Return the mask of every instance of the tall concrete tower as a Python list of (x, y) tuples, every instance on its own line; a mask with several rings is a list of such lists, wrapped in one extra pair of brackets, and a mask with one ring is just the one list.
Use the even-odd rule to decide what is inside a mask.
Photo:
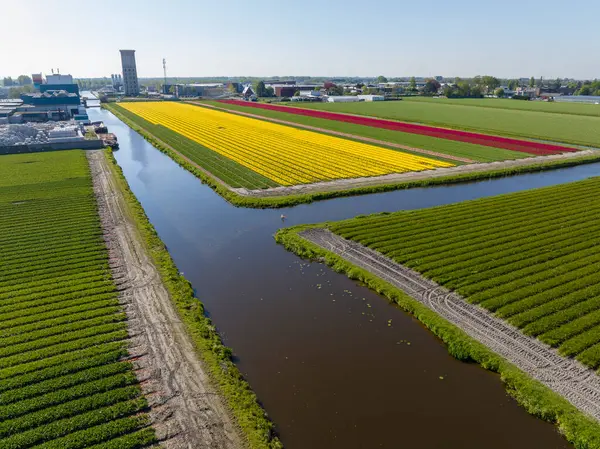
[(136, 65), (135, 56), (135, 50), (120, 50), (121, 55), (123, 79), (124, 92), (126, 96), (137, 96), (139, 93), (139, 89)]

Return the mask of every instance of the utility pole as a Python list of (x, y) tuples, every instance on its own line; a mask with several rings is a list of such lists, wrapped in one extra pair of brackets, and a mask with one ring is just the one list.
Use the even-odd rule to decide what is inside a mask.
[(166, 59), (164, 57), (162, 61), (163, 62), (164, 80), (163, 89), (163, 93), (167, 94), (166, 90), (167, 80), (166, 63)]

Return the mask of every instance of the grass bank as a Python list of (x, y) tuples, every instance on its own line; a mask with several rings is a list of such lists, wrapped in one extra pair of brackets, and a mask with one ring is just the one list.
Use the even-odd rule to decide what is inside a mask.
[(215, 327), (205, 313), (203, 305), (194, 295), (190, 282), (182, 276), (139, 202), (129, 187), (121, 169), (110, 150), (106, 150), (106, 156), (116, 181), (125, 198), (131, 216), (138, 228), (149, 254), (160, 273), (161, 278), (171, 297), (186, 328), (194, 343), (198, 355), (205, 364), (212, 380), (225, 399), (237, 423), (246, 437), (251, 449), (281, 449), (283, 446), (275, 433), (274, 425), (260, 405), (256, 396), (233, 362), (231, 349), (224, 346)]
[(594, 155), (577, 158), (544, 162), (525, 166), (470, 173), (465, 173), (437, 178), (418, 180), (341, 190), (275, 197), (256, 197), (240, 195), (229, 188), (226, 184), (214, 177), (205, 170), (191, 163), (177, 151), (163, 142), (121, 113), (111, 105), (101, 105), (111, 112), (143, 137), (159, 150), (167, 155), (181, 166), (192, 173), (229, 202), (237, 207), (262, 208), (277, 208), (288, 207), (326, 199), (392, 191), (413, 188), (464, 183), (562, 168), (591, 163), (600, 162), (600, 151)]
[(352, 264), (340, 257), (300, 237), (298, 232), (311, 227), (324, 227), (328, 224), (318, 225), (304, 225), (282, 229), (276, 233), (275, 240), (287, 249), (304, 258), (326, 263), (336, 271), (362, 283), (374, 290), (413, 315), (445, 343), (450, 354), (462, 361), (478, 363), (484, 368), (499, 374), (508, 393), (530, 413), (542, 419), (556, 424), (562, 434), (578, 449), (600, 449), (600, 423), (582, 413), (567, 401), (508, 362), (413, 298), (367, 271)]

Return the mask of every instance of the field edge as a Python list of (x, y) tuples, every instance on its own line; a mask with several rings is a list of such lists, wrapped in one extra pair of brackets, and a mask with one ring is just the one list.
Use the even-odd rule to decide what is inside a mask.
[(276, 434), (274, 424), (260, 404), (257, 397), (232, 360), (232, 350), (223, 345), (221, 338), (211, 320), (206, 316), (203, 304), (195, 295), (190, 282), (179, 271), (164, 244), (148, 218), (140, 202), (131, 190), (127, 181), (111, 150), (105, 150), (104, 155), (127, 206), (127, 211), (132, 219), (153, 262), (159, 271), (161, 279), (169, 294), (186, 329), (194, 344), (197, 355), (205, 364), (212, 381), (224, 399), (232, 414), (235, 423), (247, 440), (250, 449), (282, 449), (283, 446)]
[(600, 447), (600, 423), (586, 415), (560, 396), (513, 365), (413, 298), (364, 269), (360, 268), (337, 255), (299, 236), (299, 232), (312, 228), (327, 228), (327, 223), (303, 225), (280, 229), (274, 236), (275, 241), (302, 258), (324, 263), (337, 272), (345, 274), (351, 279), (358, 281), (373, 290), (415, 317), (445, 344), (450, 354), (459, 360), (467, 362), (475, 362), (485, 369), (499, 374), (507, 392), (524, 408), (531, 414), (549, 422), (556, 424), (562, 435), (578, 449), (594, 449)]
[(152, 134), (120, 113), (113, 105), (102, 103), (102, 107), (114, 114), (117, 118), (139, 134), (156, 148), (168, 156), (179, 165), (193, 174), (234, 206), (252, 208), (280, 208), (340, 197), (354, 196), (431, 186), (456, 184), (550, 170), (592, 163), (600, 161), (600, 151), (595, 155), (535, 164), (516, 167), (454, 175), (443, 177), (396, 183), (384, 184), (340, 190), (334, 190), (295, 195), (264, 197), (247, 196), (236, 193), (234, 189), (204, 169), (191, 163), (172, 147), (161, 141)]

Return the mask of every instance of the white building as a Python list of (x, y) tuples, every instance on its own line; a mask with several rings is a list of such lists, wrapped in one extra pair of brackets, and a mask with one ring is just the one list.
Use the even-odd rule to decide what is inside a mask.
[(46, 78), (46, 84), (52, 85), (65, 84), (73, 84), (73, 79), (72, 75), (57, 74), (53, 74), (51, 75), (47, 75)]
[(327, 99), (328, 102), (358, 102), (360, 99), (356, 96), (328, 96)]
[(382, 95), (358, 95), (359, 100), (366, 101), (384, 101), (385, 99), (386, 98)]
[(124, 92), (126, 96), (137, 96), (139, 93), (139, 88), (135, 56), (135, 50), (120, 50), (122, 66)]

